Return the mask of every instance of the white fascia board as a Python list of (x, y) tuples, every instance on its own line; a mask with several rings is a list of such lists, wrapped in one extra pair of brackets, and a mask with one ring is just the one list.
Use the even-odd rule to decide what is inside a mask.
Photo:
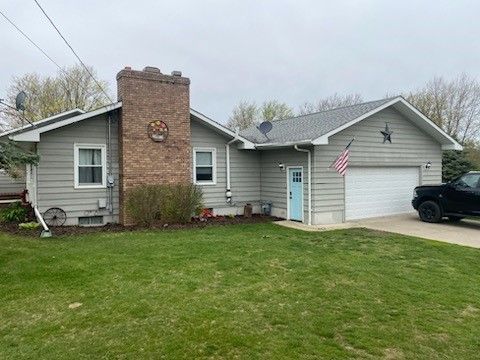
[(442, 150), (463, 150), (463, 148), (460, 144), (424, 115), (411, 104), (402, 97), (397, 97), (386, 103), (355, 119), (335, 129), (324, 135), (317, 138), (311, 142), (315, 145), (325, 145), (329, 144), (329, 138), (333, 135), (365, 119), (384, 109), (396, 104), (400, 103), (405, 106), (417, 116), (417, 118), (427, 124), (429, 130), (425, 130), (433, 136), (434, 134), (443, 138), (445, 142), (442, 145)]
[[(17, 135), (13, 134), (14, 135), (9, 136), (10, 140), (21, 142), (40, 142), (40, 134), (62, 127), (84, 120), (100, 115), (119, 108), (123, 105), (120, 101), (116, 103), (108, 105), (93, 111), (75, 116), (38, 128), (34, 126), (30, 126), (31, 129)], [(41, 121), (46, 121), (46, 119)]]
[(461, 151), (463, 150), (463, 146), (457, 143), (458, 144), (454, 144), (442, 145), (442, 150), (454, 150)]
[(291, 147), (297, 145), (301, 146), (302, 145), (313, 145), (312, 141), (310, 140), (302, 140), (298, 141), (285, 142), (281, 143), (282, 142), (273, 143), (257, 144), (256, 143), (255, 148), (259, 149), (270, 148), (272, 148)]
[(232, 138), (236, 138), (244, 144), (239, 145), (239, 148), (244, 149), (255, 149), (255, 144), (247, 139), (237, 134), (231, 130), (213, 120), (193, 109), (190, 109), (190, 114), (203, 122), (225, 134), (232, 137)]
[(29, 124), (9, 130), (4, 132), (0, 134), (0, 138), (1, 137), (20, 131), (30, 128), (32, 128), (45, 122), (47, 122), (63, 116), (65, 116), (76, 113), (79, 114), (84, 114), (85, 112), (86, 111), (77, 108), (57, 114), (41, 120), (34, 122), (34, 125), (30, 124)]

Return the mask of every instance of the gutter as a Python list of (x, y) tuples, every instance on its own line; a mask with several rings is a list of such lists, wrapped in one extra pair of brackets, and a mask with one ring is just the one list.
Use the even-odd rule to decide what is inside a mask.
[(302, 149), (297, 146), (299, 145), (294, 145), (294, 149), (297, 151), (307, 153), (308, 160), (308, 225), (312, 225), (312, 188), (311, 183), (312, 185), (311, 176), (312, 161), (311, 158), (311, 150), (307, 149)]
[(277, 148), (294, 146), (299, 145), (312, 145), (312, 140), (300, 140), (302, 141), (297, 141), (281, 143), (263, 143), (265, 144), (259, 143), (255, 144), (255, 148), (257, 149), (268, 148)]
[(231, 205), (232, 203), (231, 181), (230, 170), (230, 145), (236, 141), (238, 141), (238, 129), (235, 134), (234, 138), (225, 144), (226, 156), (226, 190), (225, 194), (226, 198), (226, 202)]

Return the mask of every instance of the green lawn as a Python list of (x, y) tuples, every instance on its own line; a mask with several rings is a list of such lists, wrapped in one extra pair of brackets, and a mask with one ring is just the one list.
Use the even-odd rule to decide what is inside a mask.
[[(267, 359), (292, 358), (313, 359), (321, 358), (452, 359), (478, 359), (480, 352), (480, 250), (365, 230), (342, 230), (323, 233), (306, 233), (269, 224), (255, 224), (160, 232), (107, 233), (73, 237), (43, 239), (23, 238), (0, 234), (0, 358), (56, 359), (97, 358), (169, 358), (173, 359), (216, 358)], [(72, 309), (68, 306), (76, 301), (83, 305)]]

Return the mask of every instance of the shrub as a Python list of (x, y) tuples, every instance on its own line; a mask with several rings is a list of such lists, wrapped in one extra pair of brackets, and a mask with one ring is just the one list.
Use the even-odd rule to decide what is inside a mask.
[(160, 218), (164, 223), (186, 223), (191, 220), (192, 216), (200, 214), (203, 207), (202, 198), (203, 197), (201, 189), (191, 184), (178, 184), (176, 185), (167, 185), (166, 187), (165, 196), (162, 203)]
[(127, 195), (126, 208), (127, 215), (136, 223), (145, 226), (149, 226), (156, 222), (160, 221), (166, 223), (185, 223), (189, 221), (193, 215), (198, 215), (202, 207), (202, 193), (199, 188), (191, 184), (177, 184), (173, 185), (142, 185), (130, 190)]
[(14, 202), (0, 212), (0, 220), (4, 222), (21, 222), (26, 220), (28, 214), (28, 210), (20, 203), (22, 202)]
[(21, 223), (18, 225), (20, 229), (28, 230), (32, 230), (37, 228), (41, 225), (39, 223), (35, 222), (29, 222), (25, 223)]

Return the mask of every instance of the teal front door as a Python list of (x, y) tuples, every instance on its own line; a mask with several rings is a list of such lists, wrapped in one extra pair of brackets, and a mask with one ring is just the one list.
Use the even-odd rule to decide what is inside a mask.
[(301, 167), (292, 167), (288, 169), (288, 177), (289, 185), (288, 190), (289, 212), (289, 219), (299, 221), (303, 221), (303, 172)]

